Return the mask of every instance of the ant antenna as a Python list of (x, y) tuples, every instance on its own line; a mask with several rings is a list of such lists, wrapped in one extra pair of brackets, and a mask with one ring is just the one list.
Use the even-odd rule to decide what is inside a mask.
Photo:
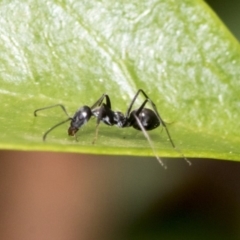
[(61, 107), (65, 114), (70, 118), (70, 116), (67, 111), (64, 105), (60, 104), (55, 104), (53, 105), (37, 109), (34, 111), (34, 116), (37, 116), (37, 112), (40, 111), (56, 107), (58, 106)]
[(67, 119), (57, 124), (52, 127), (47, 131), (44, 133), (43, 137), (43, 141), (45, 141), (47, 136), (49, 133), (50, 132), (57, 127), (67, 122), (72, 120), (72, 119), (69, 115), (65, 107), (63, 106), (65, 105), (60, 104), (57, 104), (53, 105), (37, 109), (34, 111), (34, 115), (35, 117), (37, 116), (37, 112), (40, 111), (56, 107), (58, 106), (61, 107), (61, 108), (68, 117)]
[(72, 120), (72, 118), (69, 118), (57, 124), (52, 127), (47, 131), (45, 133), (43, 136), (43, 141), (45, 141), (48, 134), (50, 132), (57, 127), (67, 122)]

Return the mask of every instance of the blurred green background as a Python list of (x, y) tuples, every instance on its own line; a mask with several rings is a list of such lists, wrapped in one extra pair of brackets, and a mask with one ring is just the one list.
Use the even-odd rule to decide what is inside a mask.
[(234, 0), (229, 1), (219, 0), (207, 0), (208, 5), (210, 6), (230, 30), (233, 34), (239, 41), (240, 37), (240, 29), (239, 25), (240, 21), (239, 13), (240, 11), (240, 1)]
[[(168, 169), (164, 170), (154, 158), (97, 156), (69, 154), (0, 151), (0, 191), (1, 195), (0, 202), (1, 212), (0, 239), (114, 239), (227, 239), (234, 240), (240, 239), (240, 192), (239, 188), (240, 176), (240, 165), (236, 162), (199, 159), (192, 159), (192, 164), (190, 168), (183, 159), (164, 159)], [(229, 1), (217, 0), (206, 1), (215, 11), (237, 38), (240, 39), (240, 2), (236, 0)]]

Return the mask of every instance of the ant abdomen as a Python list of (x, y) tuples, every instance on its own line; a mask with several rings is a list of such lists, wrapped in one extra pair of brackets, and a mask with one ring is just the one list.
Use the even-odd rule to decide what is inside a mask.
[(157, 116), (153, 110), (147, 108), (143, 108), (140, 113), (137, 113), (137, 110), (133, 110), (131, 113), (130, 118), (132, 118), (132, 127), (138, 130), (142, 131), (142, 130), (139, 125), (134, 116), (134, 115), (137, 116), (145, 130), (148, 131), (152, 130), (156, 128), (160, 125), (160, 122)]

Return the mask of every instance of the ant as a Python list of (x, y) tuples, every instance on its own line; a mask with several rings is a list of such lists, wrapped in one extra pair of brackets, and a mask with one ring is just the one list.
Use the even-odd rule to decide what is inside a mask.
[[(94, 139), (92, 143), (94, 144), (97, 139), (98, 133), (99, 125), (101, 121), (107, 125), (114, 126), (112, 125), (117, 125), (119, 128), (132, 127), (137, 130), (142, 131), (144, 135), (148, 141), (151, 147), (154, 154), (161, 165), (166, 168), (166, 167), (156, 153), (151, 140), (147, 132), (156, 128), (161, 125), (163, 126), (167, 134), (171, 144), (173, 148), (177, 150), (186, 161), (191, 165), (190, 161), (177, 149), (171, 137), (166, 124), (160, 116), (155, 105), (145, 92), (140, 88), (135, 95), (126, 111), (125, 116), (122, 112), (116, 111), (111, 110), (111, 102), (109, 97), (107, 94), (103, 94), (91, 107), (87, 106), (84, 106), (77, 110), (73, 117), (70, 117), (63, 104), (57, 104), (34, 110), (34, 116), (37, 116), (37, 112), (43, 110), (55, 107), (61, 107), (64, 112), (68, 117), (67, 119), (55, 125), (45, 132), (43, 136), (43, 141), (45, 141), (47, 136), (52, 130), (61, 125), (69, 121), (70, 121), (70, 126), (68, 129), (68, 136), (75, 136), (77, 140), (76, 134), (81, 127), (89, 121), (92, 116), (97, 117), (97, 124)], [(145, 99), (144, 101), (138, 109), (132, 110), (133, 105), (141, 92), (144, 95)], [(146, 103), (150, 103), (153, 109), (145, 108)], [(106, 102), (104, 104), (104, 98)]]

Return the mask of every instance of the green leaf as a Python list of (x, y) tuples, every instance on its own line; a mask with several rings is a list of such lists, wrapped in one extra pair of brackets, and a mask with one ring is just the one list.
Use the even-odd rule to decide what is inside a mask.
[[(203, 1), (184, 0), (179, 2), (175, 0), (115, 1), (111, 0), (95, 1), (33, 1), (3, 1), (0, 6), (0, 46), (1, 50), (0, 61), (0, 96), (1, 104), (0, 129), (1, 135), (0, 148), (7, 149), (42, 150), (79, 152), (84, 153), (130, 155), (154, 155), (142, 132), (129, 128), (122, 129), (101, 124), (97, 141), (93, 146), (92, 141), (95, 134), (95, 119), (91, 121), (79, 131), (78, 142), (67, 136), (68, 124), (63, 125), (49, 133), (46, 143), (42, 141), (42, 135), (52, 126), (66, 118), (64, 112), (59, 108), (53, 108), (40, 112), (37, 118), (33, 116), (33, 111), (38, 108), (58, 103), (64, 104), (71, 115), (82, 105), (91, 105), (104, 93), (110, 94), (113, 109), (125, 112), (137, 90), (141, 88), (145, 91), (156, 105), (162, 118), (167, 122), (170, 133), (176, 146), (188, 157), (202, 157), (235, 160), (240, 160), (240, 110), (240, 67), (240, 47), (236, 40)], [(164, 130), (158, 129), (148, 132), (159, 156), (177, 157), (182, 155), (173, 149)], [(135, 105), (135, 109), (141, 104), (144, 98), (140, 97)]]

